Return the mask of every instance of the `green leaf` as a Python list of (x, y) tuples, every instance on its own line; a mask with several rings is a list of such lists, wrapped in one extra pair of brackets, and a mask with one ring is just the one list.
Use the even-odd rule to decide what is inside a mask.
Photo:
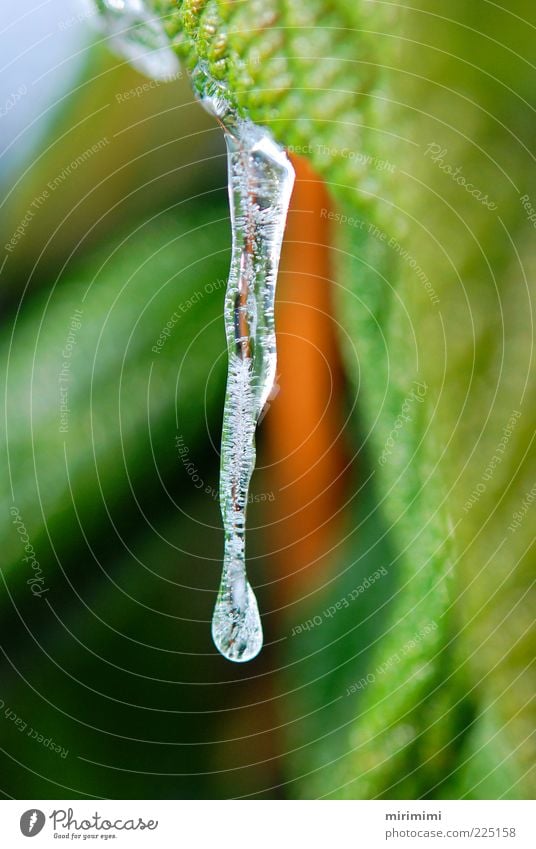
[[(79, 522), (94, 527), (107, 522), (105, 502), (124, 501), (124, 511), (137, 508), (136, 491), (142, 480), (146, 496), (162, 485), (161, 477), (180, 460), (174, 442), (179, 431), (187, 445), (193, 443), (206, 404), (214, 410), (221, 399), (225, 366), (223, 329), (219, 320), (229, 257), (227, 209), (217, 194), (210, 219), (191, 200), (174, 211), (156, 215), (115, 240), (51, 288), (46, 298), (33, 302), (13, 324), (10, 335), (6, 334), (1, 358), (7, 365), (5, 383), (6, 412), (2, 437), (4, 466), (8, 471), (7, 485), (3, 490), (3, 577), (10, 592), (31, 578), (31, 567), (22, 563), (21, 521), (42, 565), (48, 562), (45, 584), (50, 587), (58, 567), (58, 550), (80, 541)], [(193, 390), (207, 382), (206, 397)], [(11, 513), (11, 506), (20, 513), (20, 523)]]

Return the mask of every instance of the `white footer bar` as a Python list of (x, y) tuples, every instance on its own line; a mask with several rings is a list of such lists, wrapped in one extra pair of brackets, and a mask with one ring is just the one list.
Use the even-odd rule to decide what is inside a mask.
[(8, 847), (21, 846), (48, 847), (68, 844), (127, 847), (197, 847), (217, 849), (291, 849), (295, 846), (316, 849), (403, 847), (410, 849), (428, 849), (432, 847), (451, 849), (498, 847), (502, 849), (536, 849), (535, 803), (525, 801), (441, 801), (437, 802), (373, 801), (99, 801), (25, 800), (0, 802), (0, 845)]

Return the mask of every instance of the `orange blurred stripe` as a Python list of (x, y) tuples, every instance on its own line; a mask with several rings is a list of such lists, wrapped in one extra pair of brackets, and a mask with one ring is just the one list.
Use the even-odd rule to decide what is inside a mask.
[(283, 604), (300, 594), (311, 590), (326, 577), (323, 564), (340, 531), (340, 521), (337, 515), (342, 503), (344, 489), (343, 474), (346, 458), (342, 437), (342, 373), (333, 308), (333, 294), (329, 224), (325, 211), (332, 207), (325, 185), (303, 158), (292, 157), (296, 173), (296, 182), (288, 218), (279, 276), (276, 314), (278, 345), (278, 393), (272, 402), (264, 427), (270, 477), (275, 499), (271, 506), (270, 540), (277, 550), (278, 577), (275, 600)]

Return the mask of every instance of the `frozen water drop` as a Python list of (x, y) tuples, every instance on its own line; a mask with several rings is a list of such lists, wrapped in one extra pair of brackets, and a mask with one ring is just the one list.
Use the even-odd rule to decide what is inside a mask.
[(220, 587), (212, 621), (212, 635), (215, 645), (224, 657), (234, 662), (244, 662), (253, 659), (261, 650), (263, 643), (263, 632), (256, 598), (245, 576), (245, 572), (241, 561), (237, 561), (233, 564), (225, 563)]
[(118, 53), (126, 58), (140, 71), (150, 77), (163, 80), (171, 78), (179, 72), (178, 58), (173, 51), (161, 20), (145, 0), (95, 0), (99, 11), (101, 28), (107, 33), (112, 48)]

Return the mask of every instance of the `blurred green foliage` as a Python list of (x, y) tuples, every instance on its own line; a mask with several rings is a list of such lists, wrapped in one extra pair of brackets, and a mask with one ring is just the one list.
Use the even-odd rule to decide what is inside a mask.
[[(20, 798), (88, 795), (131, 798), (216, 796), (467, 798), (529, 797), (534, 793), (533, 700), (530, 581), (533, 553), (530, 513), (513, 533), (508, 527), (534, 482), (533, 231), (520, 197), (534, 197), (534, 9), (523, 0), (509, 4), (417, 2), (393, 15), (393, 5), (320, 0), (280, 10), (276, 0), (264, 6), (267, 26), (251, 18), (255, 3), (174, 5), (168, 22), (170, 35), (190, 67), (207, 56), (228, 81), (238, 106), (310, 158), (327, 183), (341, 212), (332, 227), (340, 321), (352, 342), (345, 344), (350, 393), (359, 399), (349, 438), (359, 456), (342, 538), (323, 590), (276, 611), (270, 591), (269, 531), (252, 530), (248, 544), (269, 643), (259, 659), (239, 669), (218, 658), (210, 642), (209, 621), (218, 581), (221, 534), (215, 492), (225, 365), (221, 308), (230, 247), (221, 153), (215, 128), (192, 101), (186, 80), (152, 89), (124, 105), (115, 98), (142, 78), (95, 50), (86, 76), (64, 107), (47, 145), (11, 196), (4, 241), (10, 237), (38, 192), (87, 146), (103, 137), (115, 138), (51, 195), (3, 269), (6, 418), (2, 449), (11, 474), (5, 489), (1, 645), (4, 658), (0, 698), (17, 716), (70, 750), (66, 758), (37, 743), (0, 715), (4, 793)], [(9, 509), (13, 500), (20, 511), (50, 591), (35, 599)], [(72, 315), (82, 310), (70, 365), (68, 432), (61, 432), (59, 382)], [(383, 567), (387, 574), (333, 616), (325, 612)], [(176, 450), (180, 433), (204, 486), (198, 490)], [(515, 411), (520, 412), (490, 477), (484, 477)], [(452, 177), (456, 170), (495, 206), (492, 210)], [(181, 315), (157, 354), (159, 334), (176, 310)], [(291, 637), (296, 626), (317, 616), (322, 624)], [(262, 505), (252, 505), (251, 525), (262, 524)], [(423, 399), (407, 401), (416, 386), (425, 387)], [(402, 411), (410, 409), (403, 427), (394, 427)]]

